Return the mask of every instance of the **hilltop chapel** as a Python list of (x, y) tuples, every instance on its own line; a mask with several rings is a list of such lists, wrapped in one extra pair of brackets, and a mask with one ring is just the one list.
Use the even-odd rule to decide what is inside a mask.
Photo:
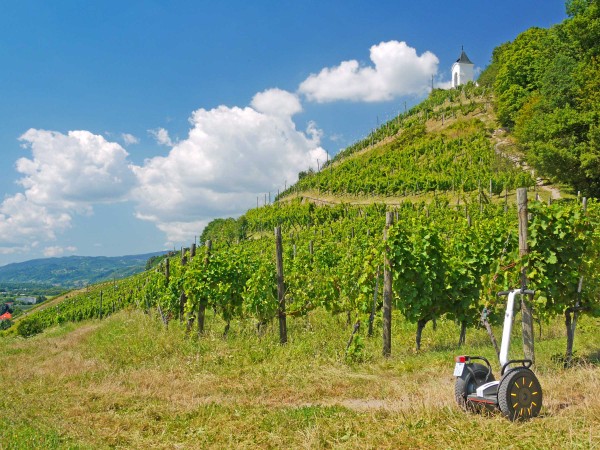
[(474, 64), (470, 60), (464, 51), (463, 47), (460, 57), (457, 60), (452, 67), (452, 88), (455, 88), (459, 86), (467, 83), (474, 80)]

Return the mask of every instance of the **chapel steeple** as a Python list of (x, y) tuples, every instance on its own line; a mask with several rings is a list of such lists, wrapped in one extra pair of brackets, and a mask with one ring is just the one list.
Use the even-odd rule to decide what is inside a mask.
[(474, 80), (474, 65), (465, 53), (464, 48), (461, 48), (461, 54), (452, 67), (452, 88), (456, 88), (457, 86), (462, 85)]

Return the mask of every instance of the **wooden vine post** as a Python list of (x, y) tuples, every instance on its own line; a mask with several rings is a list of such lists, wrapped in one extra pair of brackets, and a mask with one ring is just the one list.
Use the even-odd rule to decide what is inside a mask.
[(166, 285), (168, 286), (170, 279), (170, 261), (168, 257), (167, 257), (165, 261), (165, 271)]
[(369, 317), (368, 328), (368, 336), (371, 337), (373, 336), (373, 327), (375, 315), (376, 314), (377, 298), (379, 287), (379, 266), (377, 269), (376, 280), (376, 282), (372, 305), (371, 313)]
[(282, 239), (281, 232), (281, 227), (275, 227), (276, 253), (277, 290), (278, 298), (278, 315), (279, 321), (280, 343), (284, 345), (287, 341), (287, 329), (285, 305), (285, 287), (284, 282), (283, 259)]
[(565, 322), (567, 334), (567, 344), (564, 367), (567, 368), (571, 366), (573, 358), (573, 352), (574, 338), (578, 316), (578, 312), (580, 305), (580, 301), (583, 283), (583, 276), (581, 276), (579, 280), (577, 292), (577, 300), (574, 308), (570, 307), (565, 310)]
[[(525, 358), (535, 362), (533, 321), (532, 308), (531, 303), (534, 296), (521, 296), (522, 335), (524, 354)], [(517, 191), (517, 198), (519, 229), (519, 254), (521, 258), (529, 253), (527, 241), (528, 237), (528, 217), (527, 188), (519, 188)], [(522, 288), (526, 287), (527, 280), (526, 275), (526, 266), (521, 267), (521, 282)]]
[(393, 217), (392, 212), (387, 212), (383, 238), (385, 242), (384, 267), (383, 282), (384, 283), (383, 290), (383, 356), (388, 358), (391, 354), (391, 335), (392, 289), (392, 283), (391, 260), (390, 255), (391, 251), (387, 242), (388, 240), (388, 232), (393, 223)]
[[(581, 299), (584, 278), (582, 274), (579, 279), (576, 302), (574, 308), (568, 308), (565, 312), (565, 320), (567, 332), (567, 346), (565, 358), (565, 367), (570, 367), (572, 363), (574, 340), (578, 317), (580, 311)], [(582, 209), (585, 214), (587, 211), (587, 198), (583, 196), (582, 203)], [(570, 317), (572, 312), (572, 318)]]
[[(179, 312), (179, 319), (182, 324), (184, 317), (184, 308), (187, 301), (187, 297), (183, 289), (180, 295)], [(187, 258), (185, 250), (186, 249), (182, 247), (181, 252), (181, 264), (183, 268), (187, 263)]]
[(481, 322), (484, 326), (488, 335), (489, 336), (495, 350), (496, 355), (499, 361), (500, 355), (500, 349), (498, 345), (497, 341), (493, 333), (492, 327), (488, 320), (488, 316), (489, 312), (487, 308), (483, 308), (481, 315)]
[[(204, 334), (205, 313), (208, 300), (206, 297), (201, 297), (198, 303), (198, 320), (197, 327), (198, 335)], [(212, 240), (207, 240), (205, 244), (206, 248), (206, 253), (204, 263), (205, 269), (208, 270), (208, 266), (210, 261), (210, 257), (212, 248)]]

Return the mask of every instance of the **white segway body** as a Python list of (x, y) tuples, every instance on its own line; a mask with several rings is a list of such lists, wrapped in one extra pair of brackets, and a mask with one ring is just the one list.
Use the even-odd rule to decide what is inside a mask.
[[(515, 296), (520, 295), (529, 295), (535, 292), (528, 290), (517, 289), (497, 294), (508, 296), (499, 358), (501, 366), (501, 377), (498, 381), (494, 379), (490, 363), (486, 358), (479, 356), (457, 356), (454, 372), (456, 378), (455, 387), (455, 396), (459, 405), (468, 411), (477, 411), (484, 408), (491, 409), (499, 408), (509, 420), (526, 419), (539, 415), (542, 403), (542, 389), (535, 375), (531, 370), (532, 361), (524, 359), (509, 361), (508, 357), (514, 312)], [(473, 362), (477, 360), (483, 361), (485, 365)]]

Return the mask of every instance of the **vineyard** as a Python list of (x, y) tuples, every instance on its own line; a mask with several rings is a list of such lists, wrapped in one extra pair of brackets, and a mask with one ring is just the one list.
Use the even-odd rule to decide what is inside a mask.
[(434, 89), (426, 99), (403, 113), (398, 113), (397, 117), (393, 118), (372, 131), (368, 136), (338, 153), (330, 162), (334, 163), (340, 161), (356, 153), (371, 148), (377, 144), (385, 141), (392, 137), (397, 137), (399, 133), (405, 130), (410, 130), (424, 124), (429, 120), (434, 120), (442, 123), (446, 120), (469, 117), (469, 114), (487, 112), (491, 107), (492, 98), (488, 89), (479, 87), (472, 83), (450, 90)]
[[(197, 244), (149, 260), (143, 273), (74, 291), (33, 308), (0, 331), (4, 346), (1, 378), (7, 382), (0, 403), (0, 448), (596, 448), (600, 438), (600, 401), (595, 394), (600, 387), (600, 220), (598, 59), (599, 1), (566, 1), (568, 19), (546, 30), (535, 27), (497, 48), (477, 81), (451, 89), (432, 89), (427, 99), (388, 118), (357, 142), (298, 174), (298, 181), (256, 199), (256, 206), (237, 218), (218, 218), (206, 225)], [(452, 358), (463, 351), (486, 358), (497, 368), (497, 337), (505, 316), (505, 300), (497, 292), (524, 287), (535, 292), (518, 300), (511, 353), (530, 359), (545, 391), (541, 414), (533, 421), (509, 424), (495, 413), (467, 414), (456, 406)]]
[[(466, 329), (479, 326), (482, 307), (490, 311), (489, 321), (496, 322), (503, 316), (502, 304), (496, 304), (494, 292), (520, 285), (521, 267), (525, 267), (529, 287), (536, 290), (534, 308), (536, 321), (547, 321), (558, 315), (599, 314), (598, 291), (598, 232), (599, 208), (596, 202), (565, 201), (548, 204), (534, 201), (529, 204), (529, 254), (519, 258), (517, 211), (514, 205), (508, 208), (501, 204), (479, 204), (475, 195), (471, 202), (457, 207), (439, 195), (432, 204), (406, 203), (396, 209), (382, 205), (321, 207), (299, 201), (249, 210), (244, 219), (252, 238), (235, 242), (209, 241), (197, 249), (193, 246), (145, 273), (129, 279), (95, 286), (54, 307), (35, 313), (18, 323), (17, 332), (27, 337), (55, 324), (104, 317), (129, 305), (156, 313), (167, 326), (170, 320), (182, 320), (191, 332), (203, 334), (206, 310), (220, 316), (226, 324), (224, 334), (239, 320), (254, 320), (257, 333), (265, 333), (273, 321), (300, 318), (320, 309), (344, 317), (347, 324), (356, 327), (348, 345), (353, 357), (363, 357), (361, 341), (367, 336), (381, 335), (381, 314), (384, 296), (383, 274), (386, 268), (392, 273), (392, 306), (416, 327), (415, 347), (419, 348), (422, 328), (443, 318), (456, 322), (462, 331), (455, 337), (458, 345), (464, 342)], [(282, 279), (278, 281), (275, 227), (281, 234)], [(394, 224), (386, 231), (387, 241), (383, 240), (387, 212)]]
[[(447, 192), (458, 198), (483, 189), (491, 195), (535, 184), (531, 174), (516, 167), (507, 159), (496, 153), (490, 140), (491, 130), (486, 116), (473, 113), (479, 110), (486, 111), (491, 98), (484, 90), (473, 85), (467, 85), (455, 91), (435, 90), (426, 101), (375, 130), (368, 138), (342, 151), (317, 172), (304, 173), (296, 184), (279, 193), (278, 199), (309, 190), (331, 195), (406, 197), (428, 193)], [(444, 126), (433, 131), (426, 129), (433, 123)], [(465, 98), (465, 105), (456, 101)]]
[[(5, 331), (7, 351), (3, 377), (14, 381), (12, 392), (0, 400), (0, 441), (24, 443), (30, 448), (103, 447), (143, 448), (179, 445), (186, 448), (399, 448), (399, 442), (413, 448), (454, 447), (459, 440), (464, 448), (480, 447), (478, 440), (463, 445), (462, 436), (492, 434), (495, 446), (528, 448), (591, 447), (597, 437), (598, 403), (585, 392), (598, 388), (598, 319), (600, 312), (600, 203), (578, 196), (542, 201), (529, 171), (520, 170), (495, 151), (486, 123), (471, 114), (486, 105), (484, 94), (458, 106), (442, 95), (464, 98), (478, 88), (471, 86), (450, 94), (434, 91), (427, 103), (378, 129), (369, 142), (359, 143), (316, 173), (306, 174), (273, 202), (249, 210), (237, 219), (216, 219), (204, 229), (199, 244), (148, 262), (146, 272), (68, 293), (65, 300), (36, 308)], [(536, 294), (522, 305), (523, 352), (534, 361), (545, 391), (542, 419), (509, 429), (490, 416), (464, 414), (454, 405), (451, 360), (461, 346), (494, 361), (495, 335), (504, 316), (504, 303), (495, 293), (524, 284)], [(313, 193), (340, 198), (324, 207), (310, 200)], [(447, 124), (431, 132), (432, 121)]]
[[(493, 293), (522, 284), (524, 270), (528, 287), (537, 291), (532, 301), (535, 318), (540, 324), (563, 314), (567, 323), (575, 324), (583, 312), (595, 316), (600, 313), (598, 301), (598, 233), (599, 209), (596, 201), (583, 202), (581, 198), (541, 203), (531, 173), (518, 167), (494, 148), (491, 132), (494, 121), (491, 92), (472, 83), (453, 90), (433, 90), (427, 100), (378, 127), (369, 136), (341, 152), (317, 171), (301, 174), (299, 181), (279, 194), (274, 203), (251, 209), (238, 219), (216, 219), (202, 233), (200, 248), (194, 245), (138, 276), (90, 287), (84, 292), (74, 293), (61, 304), (30, 314), (9, 331), (28, 337), (54, 325), (107, 316), (126, 307), (134, 307), (159, 316), (166, 327), (173, 320), (185, 323), (189, 333), (202, 336), (207, 318), (218, 316), (225, 322), (224, 335), (240, 321), (253, 321), (257, 335), (267, 333), (277, 319), (281, 343), (287, 341), (286, 320), (300, 320), (317, 311), (341, 317), (352, 332), (345, 352), (352, 358), (362, 358), (364, 338), (389, 334), (390, 307), (414, 327), (414, 346), (419, 350), (424, 327), (444, 319), (458, 324), (457, 345), (465, 343), (466, 330), (481, 327), (481, 311), (486, 308), (488, 325), (497, 323), (504, 314)], [(519, 188), (530, 188), (529, 223), (520, 225), (529, 231), (528, 252), (523, 255), (519, 245), (520, 228), (516, 203), (507, 199)], [(338, 203), (320, 207), (303, 198), (306, 191), (345, 198), (404, 198), (400, 203)], [(567, 356), (572, 350), (574, 325), (567, 325)], [(388, 342), (383, 343), (383, 354), (389, 354)]]
[[(347, 149), (316, 172), (308, 172), (271, 202), (249, 210), (239, 218), (217, 219), (207, 226), (197, 244), (149, 262), (144, 273), (70, 292), (63, 301), (35, 308), (2, 333), (11, 344), (3, 376), (16, 381), (14, 392), (0, 401), (0, 441), (26, 443), (32, 448), (62, 448), (76, 445), (145, 448), (160, 445), (171, 448), (174, 438), (186, 448), (312, 447), (397, 448), (400, 441), (416, 448), (454, 447), (456, 435), (493, 432), (495, 444), (509, 447), (517, 436), (523, 447), (590, 446), (596, 435), (598, 405), (588, 397), (578, 406), (577, 394), (597, 385), (597, 328), (600, 311), (600, 204), (577, 195), (543, 202), (530, 172), (518, 168), (495, 149), (488, 120), (482, 116), (490, 101), (483, 89), (471, 85), (455, 91), (434, 91), (427, 101), (375, 130), (368, 138)], [(462, 345), (494, 361), (495, 335), (504, 316), (504, 303), (495, 293), (525, 284), (536, 293), (522, 305), (523, 352), (534, 361), (545, 386), (544, 419), (527, 425), (539, 435), (512, 431), (484, 416), (463, 415), (453, 404), (450, 365), (454, 354)], [(319, 200), (326, 195), (336, 199), (325, 206)], [(69, 428), (55, 417), (68, 417)]]

